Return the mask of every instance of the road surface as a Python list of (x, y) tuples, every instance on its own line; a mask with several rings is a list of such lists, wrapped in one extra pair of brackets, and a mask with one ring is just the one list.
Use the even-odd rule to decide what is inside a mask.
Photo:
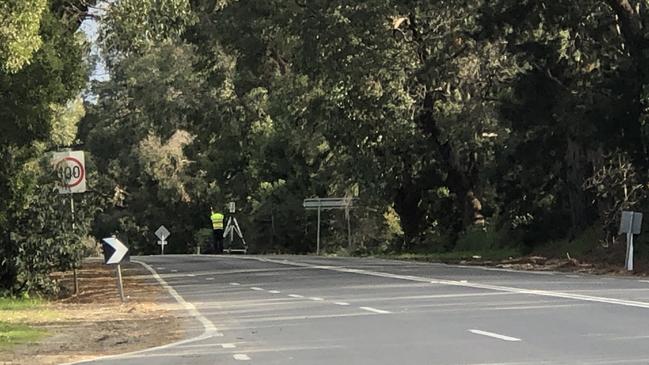
[(505, 364), (510, 365), (553, 364), (649, 364), (649, 282), (634, 278), (573, 275), (564, 273), (539, 273), (370, 259), (292, 256), (176, 256), (169, 255), (133, 258), (146, 264), (170, 290), (169, 300), (179, 300), (187, 309), (177, 314), (192, 317), (187, 340), (162, 348), (83, 363), (97, 365), (123, 365), (308, 364), (404, 365), (409, 364)]

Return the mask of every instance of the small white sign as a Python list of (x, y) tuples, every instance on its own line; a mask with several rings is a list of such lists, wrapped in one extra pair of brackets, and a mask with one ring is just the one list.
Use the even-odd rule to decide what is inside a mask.
[(83, 151), (66, 151), (64, 152), (54, 152), (52, 160), (52, 164), (56, 172), (59, 179), (58, 189), (60, 194), (81, 193), (86, 192), (87, 188), (86, 183), (86, 178), (85, 159)]

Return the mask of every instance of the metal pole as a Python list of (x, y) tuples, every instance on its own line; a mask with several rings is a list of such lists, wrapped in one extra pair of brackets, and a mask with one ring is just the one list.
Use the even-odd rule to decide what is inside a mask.
[(118, 263), (116, 267), (117, 273), (117, 284), (120, 296), (122, 302), (126, 302), (125, 301), (123, 286), (122, 276), (121, 269), (121, 265), (119, 264)]
[(161, 255), (164, 255), (164, 248), (166, 244), (164, 235), (161, 240)]
[(318, 218), (317, 227), (317, 249), (316, 254), (319, 255), (320, 253), (320, 232), (321, 214), (321, 210), (319, 206), (318, 209), (318, 213), (317, 220)]
[(347, 226), (348, 232), (348, 248), (351, 252), (352, 248), (352, 240), (351, 233), (350, 214), (350, 210), (348, 209), (346, 209)]
[[(71, 211), (72, 229), (72, 233), (74, 236), (74, 232), (76, 228), (75, 221), (75, 209), (74, 204), (73, 193), (70, 193), (70, 207)], [(79, 287), (78, 278), (77, 267), (77, 263), (75, 262), (73, 267), (74, 287), (74, 291), (75, 295), (79, 296)]]
[(633, 271), (633, 259), (634, 261), (633, 254), (633, 250), (634, 252), (633, 245), (633, 233), (628, 231), (627, 236), (627, 262), (626, 266), (628, 271)]

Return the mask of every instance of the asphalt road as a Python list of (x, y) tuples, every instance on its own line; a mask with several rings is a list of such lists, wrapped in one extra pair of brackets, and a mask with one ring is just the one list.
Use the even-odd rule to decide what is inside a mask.
[(152, 256), (133, 259), (146, 263), (170, 289), (169, 300), (179, 300), (187, 309), (177, 314), (192, 317), (187, 340), (170, 346), (86, 363), (101, 365), (155, 365), (278, 364), (383, 364), (387, 365), (426, 364), (649, 364), (649, 282), (631, 278), (573, 275), (562, 273), (536, 273), (370, 259), (305, 257), (301, 256)]

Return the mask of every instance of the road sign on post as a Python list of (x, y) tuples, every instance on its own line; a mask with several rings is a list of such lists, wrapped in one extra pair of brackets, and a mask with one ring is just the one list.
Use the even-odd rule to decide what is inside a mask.
[(303, 206), (306, 210), (317, 210), (318, 213), (317, 234), (316, 254), (320, 255), (320, 241), (321, 211), (323, 210), (338, 209), (344, 209), (347, 221), (348, 235), (348, 246), (350, 250), (352, 248), (350, 214), (350, 210), (352, 207), (353, 203), (356, 198), (348, 197), (343, 198), (312, 198), (304, 199)]
[(105, 264), (116, 265), (117, 281), (117, 285), (122, 302), (125, 302), (121, 269), (121, 262), (127, 262), (131, 259), (128, 255), (128, 249), (120, 240), (115, 237), (110, 237), (102, 239), (102, 245), (104, 253)]
[(161, 246), (161, 255), (164, 255), (164, 248), (167, 244), (166, 240), (170, 235), (170, 231), (163, 225), (161, 225), (155, 233), (155, 234), (159, 239), (160, 240), (156, 243)]
[(634, 252), (633, 241), (633, 236), (641, 233), (641, 229), (643, 214), (638, 212), (627, 211), (623, 211), (620, 224), (619, 234), (626, 234), (627, 238), (627, 245), (625, 266), (628, 271), (633, 271)]
[(56, 152), (53, 154), (52, 163), (59, 179), (59, 184), (58, 188), (60, 194), (81, 193), (85, 192), (87, 190), (86, 181), (85, 159), (83, 151), (66, 151), (62, 152)]

